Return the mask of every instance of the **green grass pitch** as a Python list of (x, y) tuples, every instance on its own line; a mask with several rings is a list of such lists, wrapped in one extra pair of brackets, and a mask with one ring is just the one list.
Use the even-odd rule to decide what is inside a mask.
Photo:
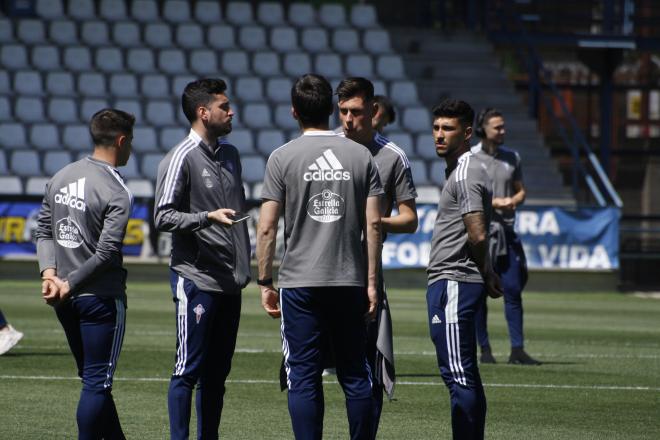
[[(488, 402), (486, 438), (496, 439), (660, 439), (660, 301), (607, 292), (597, 293), (524, 293), (526, 349), (545, 363), (537, 367), (507, 366), (508, 338), (500, 300), (490, 300), (490, 334), (498, 364), (481, 366)], [(0, 358), (0, 439), (70, 439), (76, 436), (75, 412), (80, 386), (63, 332), (52, 310), (39, 299), (39, 282), (5, 280), (0, 282), (0, 306), (11, 323), (26, 334), (19, 346)], [(129, 282), (129, 304), (126, 335), (115, 378), (114, 395), (124, 430), (129, 439), (162, 439), (168, 437), (166, 393), (173, 362), (175, 340), (173, 307), (167, 282)], [(393, 315), (398, 383), (394, 402), (385, 402), (380, 429), (380, 439), (451, 439), (448, 392), (440, 380), (426, 322), (424, 279), (423, 274), (414, 289), (390, 289), (389, 294)], [(245, 291), (237, 348), (228, 384), (220, 434), (227, 439), (292, 439), (285, 393), (280, 392), (277, 383), (280, 354), (279, 321), (268, 318), (261, 308), (256, 287), (251, 284)], [(343, 396), (333, 376), (325, 381), (325, 439), (348, 438)]]

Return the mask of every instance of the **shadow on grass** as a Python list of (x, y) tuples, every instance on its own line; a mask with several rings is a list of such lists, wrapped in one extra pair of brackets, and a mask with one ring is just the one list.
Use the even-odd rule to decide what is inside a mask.
[(440, 377), (439, 373), (435, 373), (429, 374), (425, 373), (411, 374), (403, 374), (397, 373), (396, 376), (398, 378), (402, 378), (407, 377), (411, 378), (416, 377), (432, 377), (437, 378), (435, 377)]
[(40, 356), (52, 357), (53, 356), (71, 356), (71, 353), (67, 352), (40, 352), (18, 351), (10, 352), (3, 354), (1, 358), (17, 358), (21, 357)]

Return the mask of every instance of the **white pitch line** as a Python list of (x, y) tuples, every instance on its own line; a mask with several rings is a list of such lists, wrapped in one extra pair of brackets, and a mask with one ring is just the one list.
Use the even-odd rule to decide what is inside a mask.
[[(485, 383), (484, 387), (503, 388), (551, 389), (562, 389), (573, 390), (577, 389), (588, 390), (629, 391), (645, 391), (660, 392), (660, 387), (634, 386), (583, 385), (530, 384)], [(0, 375), (0, 379), (15, 380), (38, 380), (79, 381), (81, 378), (69, 376), (29, 376), (7, 375)], [(171, 378), (149, 377), (139, 377), (135, 378), (125, 377), (115, 377), (113, 381), (138, 382), (169, 382)], [(225, 383), (232, 384), (275, 384), (279, 385), (280, 381), (272, 380), (248, 379), (228, 379)], [(397, 381), (396, 384), (402, 386), (445, 386), (442, 382), (418, 381)], [(325, 380), (324, 383), (335, 384), (339, 382), (332, 380)]]

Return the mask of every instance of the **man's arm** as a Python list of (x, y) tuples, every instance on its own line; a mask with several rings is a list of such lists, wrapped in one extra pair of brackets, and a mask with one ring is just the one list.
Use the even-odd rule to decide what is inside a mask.
[(517, 207), (523, 203), (526, 197), (526, 192), (522, 181), (513, 181), (513, 187), (515, 192), (513, 196), (509, 197), (494, 197), (492, 203), (492, 207), (495, 209), (499, 209), (512, 211), (516, 209)]
[(496, 298), (502, 296), (503, 292), (499, 278), (492, 268), (491, 262), (488, 251), (488, 233), (486, 225), (485, 214), (481, 211), (474, 211), (463, 215), (463, 221), (466, 227), (468, 238), (468, 246), (470, 254), (474, 260), (483, 278), (487, 292), (491, 297)]
[(276, 240), (280, 210), (280, 202), (272, 200), (265, 200), (261, 206), (256, 242), (256, 255), (258, 266), (258, 280), (272, 280), (266, 285), (260, 285), (262, 300), (262, 305), (267, 313), (274, 318), (278, 318), (281, 313), (279, 305), (279, 296), (277, 291), (273, 286), (272, 279), (273, 275), (272, 266), (276, 245)]
[(381, 229), (380, 206), (380, 200), (379, 196), (371, 196), (367, 198), (366, 211), (366, 222), (364, 234), (367, 242), (367, 261), (368, 265), (367, 278), (367, 290), (369, 301), (368, 317), (372, 320), (376, 318), (378, 295), (377, 291), (378, 281), (379, 259), (381, 252)]
[(416, 231), (418, 224), (418, 219), (415, 198), (398, 202), (398, 214), (395, 216), (385, 217), (381, 218), (382, 227), (383, 233), (413, 233)]
[(50, 184), (47, 184), (44, 197), (37, 220), (37, 229), (36, 233), (37, 243), (37, 251), (40, 273), (42, 277), (42, 287), (41, 292), (44, 299), (47, 303), (52, 305), (60, 300), (59, 290), (55, 283), (46, 278), (51, 278), (57, 276), (56, 265), (55, 252), (52, 233), (52, 216), (48, 198)]

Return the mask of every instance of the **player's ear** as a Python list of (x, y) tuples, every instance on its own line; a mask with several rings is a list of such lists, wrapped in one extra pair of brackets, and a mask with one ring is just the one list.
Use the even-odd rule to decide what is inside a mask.
[(200, 106), (196, 108), (197, 117), (198, 119), (203, 122), (207, 122), (209, 118), (209, 113), (208, 109), (204, 106)]
[(468, 126), (465, 130), (465, 140), (468, 141), (471, 139), (473, 132), (473, 128), (472, 126)]
[(297, 112), (293, 106), (291, 108), (291, 113), (292, 117), (296, 120), (299, 120), (299, 116)]

